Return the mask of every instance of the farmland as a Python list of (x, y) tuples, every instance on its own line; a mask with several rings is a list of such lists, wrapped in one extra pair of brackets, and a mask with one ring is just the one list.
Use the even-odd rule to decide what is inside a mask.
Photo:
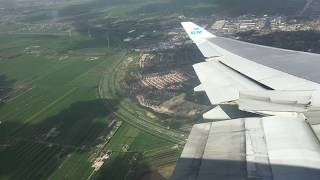
[[(46, 35), (0, 35), (0, 70), (1, 74), (0, 135), (0, 179), (96, 179), (111, 177), (115, 179), (123, 179), (123, 174), (133, 179), (139, 178), (145, 173), (163, 165), (174, 162), (179, 155), (180, 149), (178, 145), (185, 141), (179, 133), (165, 128), (155, 120), (145, 116), (146, 112), (128, 99), (122, 97), (119, 85), (121, 80), (125, 76), (128, 56), (137, 56), (137, 54), (129, 54), (125, 48), (107, 48), (96, 46), (92, 47), (92, 39), (80, 36), (74, 37)], [(107, 151), (112, 151), (110, 158), (106, 161), (99, 171), (92, 168), (93, 160)], [(114, 169), (120, 167), (126, 167), (121, 174), (114, 174)], [(116, 130), (112, 125), (112, 121), (123, 122)], [(113, 138), (105, 137), (113, 131)], [(126, 149), (122, 150), (125, 144)]]
[[(156, 0), (152, 1), (144, 0), (89, 0), (83, 0), (61, 1), (53, 3), (47, 3), (53, 0), (45, 0), (41, 1), (37, 0), (28, 0), (30, 2), (23, 2), (18, 10), (24, 9), (22, 7), (31, 8), (31, 10), (27, 16), (22, 16), (16, 19), (21, 22), (41, 22), (52, 19), (74, 19), (95, 17), (112, 16), (153, 16), (173, 14), (177, 14), (192, 17), (199, 17), (215, 15), (216, 16), (237, 16), (247, 14), (251, 14), (262, 15), (266, 14), (273, 15), (297, 15), (303, 8), (307, 0), (271, 0), (267, 1), (247, 0), (237, 0), (236, 2), (232, 0)], [(3, 4), (3, 7), (13, 8), (17, 0), (12, 0), (12, 3)], [(7, 26), (3, 28), (9, 28)]]

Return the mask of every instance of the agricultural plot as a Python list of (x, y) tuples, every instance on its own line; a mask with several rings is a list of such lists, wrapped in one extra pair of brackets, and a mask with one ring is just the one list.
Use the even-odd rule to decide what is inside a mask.
[(160, 0), (149, 2), (145, 2), (145, 0), (127, 0), (122, 3), (130, 3), (130, 6), (126, 6), (121, 3), (115, 4), (112, 6), (115, 8), (107, 9), (110, 11), (106, 11), (111, 15), (135, 15), (146, 14), (150, 15), (169, 14), (177, 13), (192, 17), (199, 16), (199, 17), (206, 16), (214, 14), (220, 16), (237, 16), (245, 14), (257, 14), (261, 15), (265, 14), (276, 15), (274, 14), (290, 15), (294, 15), (298, 13), (303, 7), (306, 2), (305, 0), (271, 0), (267, 1), (245, 0), (240, 0), (236, 1), (230, 0), (166, 0)]
[[(267, 1), (247, 0), (237, 0), (236, 2), (233, 0), (156, 0), (152, 1), (144, 0), (107, 0), (109, 1), (101, 0), (94, 0), (90, 1), (79, 1), (71, 3), (66, 2), (58, 4), (55, 6), (41, 8), (41, 6), (35, 8), (26, 16), (21, 16), (18, 20), (22, 22), (40, 22), (55, 19), (71, 19), (75, 20), (106, 16), (112, 17), (119, 16), (129, 17), (130, 16), (144, 16), (144, 15), (157, 17), (160, 15), (177, 14), (192, 17), (199, 17), (215, 15), (218, 16), (237, 16), (247, 14), (251, 14), (262, 15), (266, 14), (273, 15), (298, 15), (303, 8), (307, 0), (271, 0)], [(13, 27), (8, 26), (0, 27), (5, 30), (14, 30), (16, 26), (10, 25)]]
[[(2, 80), (0, 89), (11, 89), (5, 94), (1, 94), (0, 115), (0, 159), (0, 179), (43, 179), (51, 177), (61, 179), (65, 177), (69, 179), (79, 179), (88, 177), (92, 170), (91, 163), (88, 158), (98, 142), (97, 137), (104, 131), (108, 130), (108, 117), (111, 111), (105, 109), (105, 100), (97, 98), (97, 87), (100, 77), (109, 61), (117, 61), (116, 55), (112, 50), (101, 52), (101, 49), (90, 49), (88, 53), (79, 54), (74, 47), (79, 43), (87, 42), (85, 38), (71, 39), (67, 37), (37, 36), (16, 36), (11, 37), (0, 37), (0, 69)], [(91, 58), (93, 54), (98, 58)]]
[[(141, 178), (141, 175), (154, 170), (161, 166), (170, 164), (175, 163), (179, 156), (180, 152), (175, 144), (142, 131), (136, 128), (131, 128), (128, 124), (124, 124), (118, 132), (107, 146), (107, 148), (113, 151), (113, 155), (109, 162), (105, 164), (102, 168), (94, 177), (94, 179), (137, 179)], [(128, 149), (124, 149), (125, 146)]]
[[(0, 179), (96, 179), (114, 177), (111, 179), (123, 179), (118, 174), (114, 174), (114, 167), (123, 168), (123, 174), (133, 179), (138, 179), (145, 173), (158, 167), (175, 162), (181, 150), (178, 145), (184, 143), (184, 138), (177, 132), (168, 130), (155, 120), (147, 116), (145, 110), (123, 97), (120, 86), (122, 78), (126, 75), (126, 65), (127, 54), (125, 50), (117, 49), (106, 49), (102, 47), (92, 46), (92, 41), (82, 37), (74, 38), (59, 36), (19, 35), (11, 35), (15, 42), (6, 36), (0, 36), (0, 54), (0, 81), (1, 96), (0, 111)], [(93, 168), (94, 162), (102, 162), (101, 168)], [(114, 120), (124, 122), (114, 129)], [(104, 157), (103, 161), (97, 161), (98, 156)], [(103, 154), (111, 153), (107, 156)]]

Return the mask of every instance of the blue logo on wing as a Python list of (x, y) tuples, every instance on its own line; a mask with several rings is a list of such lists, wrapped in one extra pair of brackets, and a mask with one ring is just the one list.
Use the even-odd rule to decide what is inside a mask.
[(202, 33), (203, 32), (201, 28), (195, 27), (197, 28), (195, 28), (191, 31), (191, 35), (197, 35)]

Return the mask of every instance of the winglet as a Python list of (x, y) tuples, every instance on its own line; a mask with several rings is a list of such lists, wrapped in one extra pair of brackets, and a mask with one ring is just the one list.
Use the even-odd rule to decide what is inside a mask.
[(183, 27), (188, 34), (191, 39), (196, 43), (201, 41), (205, 39), (212, 38), (216, 37), (216, 36), (208, 32), (208, 31), (201, 27), (197, 25), (192, 22), (183, 22), (181, 23)]

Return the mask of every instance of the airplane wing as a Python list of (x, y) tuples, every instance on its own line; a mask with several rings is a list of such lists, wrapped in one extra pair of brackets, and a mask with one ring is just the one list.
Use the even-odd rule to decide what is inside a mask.
[[(221, 37), (217, 37), (211, 34), (207, 31), (191, 22), (181, 23), (189, 36), (195, 43), (206, 59), (206, 62), (202, 62), (193, 66), (196, 72), (203, 88), (207, 94), (211, 103), (216, 104), (239, 99), (239, 91), (244, 90), (258, 90), (262, 88), (276, 90), (291, 90), (295, 91), (304, 90), (316, 90), (320, 89), (320, 73), (319, 69), (320, 65), (320, 55), (316, 54), (282, 49), (253, 44), (236, 40)], [(221, 75), (219, 77), (215, 75), (217, 73)], [(211, 74), (206, 73), (211, 70)]]
[(230, 179), (293, 180), (320, 179), (320, 145), (319, 141), (320, 133), (320, 55), (316, 54), (282, 49), (253, 44), (236, 40), (215, 36), (203, 28), (191, 22), (183, 22), (182, 25), (190, 37), (202, 53), (206, 60), (193, 66), (201, 84), (193, 90), (198, 91), (205, 91), (211, 103), (215, 105), (220, 105), (231, 101), (236, 104), (240, 110), (251, 112), (262, 115), (257, 117), (245, 117), (236, 119), (222, 120), (217, 121), (216, 108), (204, 114), (204, 118), (212, 119), (213, 122), (198, 124), (194, 125), (192, 129), (172, 177), (173, 180), (184, 179), (217, 179), (221, 180)]

